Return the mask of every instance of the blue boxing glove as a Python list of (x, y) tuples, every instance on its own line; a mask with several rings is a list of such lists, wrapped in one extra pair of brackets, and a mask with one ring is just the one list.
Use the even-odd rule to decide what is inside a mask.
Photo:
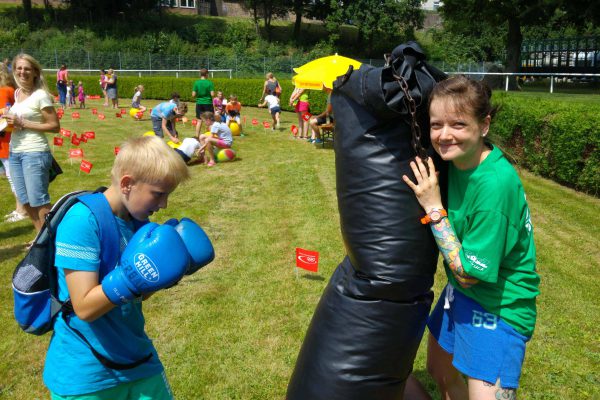
[(156, 291), (173, 285), (183, 277), (190, 263), (190, 257), (185, 245), (179, 234), (173, 226), (148, 223), (135, 233), (123, 253), (118, 266), (105, 276), (102, 282), (102, 289), (111, 302), (117, 305), (122, 305), (143, 294)]
[(172, 225), (181, 237), (189, 253), (191, 261), (189, 266), (185, 273), (187, 275), (193, 274), (194, 272), (213, 261), (215, 256), (214, 249), (210, 240), (202, 228), (192, 220), (188, 218), (184, 218), (177, 222), (177, 219), (172, 219), (165, 222), (165, 225)]

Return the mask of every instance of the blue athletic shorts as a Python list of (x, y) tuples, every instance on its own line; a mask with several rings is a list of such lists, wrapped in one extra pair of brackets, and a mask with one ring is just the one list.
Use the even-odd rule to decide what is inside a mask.
[(17, 198), (21, 204), (28, 204), (32, 207), (38, 207), (50, 203), (49, 188), (49, 172), (52, 162), (52, 154), (48, 151), (42, 152), (34, 152), (10, 153), (9, 161), (11, 177)]
[(444, 350), (453, 356), (453, 364), (456, 369), (467, 376), (493, 384), (500, 380), (500, 387), (507, 389), (514, 389), (518, 388), (522, 365), (524, 360), (526, 343), (529, 338), (521, 334), (494, 314), (489, 313), (475, 301), (455, 289), (448, 284), (442, 293), (434, 310), (429, 317), (428, 328), (433, 336)]

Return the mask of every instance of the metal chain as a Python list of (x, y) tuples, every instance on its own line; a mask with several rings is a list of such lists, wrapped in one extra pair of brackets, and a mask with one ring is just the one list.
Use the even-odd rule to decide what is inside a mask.
[[(416, 110), (416, 103), (410, 94), (408, 84), (405, 79), (401, 76), (393, 74), (394, 77), (405, 94), (404, 99), (405, 103), (410, 114), (411, 118), (412, 145), (416, 155), (424, 161), (428, 160), (428, 156), (426, 151), (421, 144), (421, 130), (417, 121)], [(427, 167), (426, 162), (425, 165)]]

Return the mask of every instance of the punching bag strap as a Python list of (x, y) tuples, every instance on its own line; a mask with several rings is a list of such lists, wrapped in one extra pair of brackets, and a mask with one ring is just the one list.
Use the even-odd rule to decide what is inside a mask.
[[(404, 99), (406, 106), (411, 116), (410, 121), (412, 136), (412, 145), (416, 155), (424, 161), (426, 161), (428, 157), (426, 150), (423, 147), (421, 141), (421, 130), (417, 120), (416, 111), (416, 104), (410, 93), (408, 84), (404, 78), (400, 75), (392, 74), (405, 94)], [(428, 165), (426, 162), (425, 166), (428, 170)]]

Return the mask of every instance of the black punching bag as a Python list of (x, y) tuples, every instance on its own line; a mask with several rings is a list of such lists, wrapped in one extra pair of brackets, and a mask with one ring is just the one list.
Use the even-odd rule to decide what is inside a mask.
[[(364, 65), (357, 71), (350, 71), (336, 81), (331, 100), (336, 120), (335, 141), (337, 192), (342, 234), (347, 254), (334, 273), (319, 302), (305, 337), (287, 392), (287, 400), (381, 400), (402, 399), (406, 380), (412, 369), (413, 362), (421, 340), (433, 297), (431, 289), (439, 253), (429, 227), (419, 222), (424, 213), (413, 192), (402, 179), (403, 174), (414, 177), (408, 163), (418, 154), (433, 156), (429, 135), (428, 97), (435, 83), (445, 78), (444, 74), (424, 62), (425, 56), (416, 43), (410, 42), (395, 48), (382, 69)], [(436, 160), (442, 186), (445, 182), (444, 164)]]

